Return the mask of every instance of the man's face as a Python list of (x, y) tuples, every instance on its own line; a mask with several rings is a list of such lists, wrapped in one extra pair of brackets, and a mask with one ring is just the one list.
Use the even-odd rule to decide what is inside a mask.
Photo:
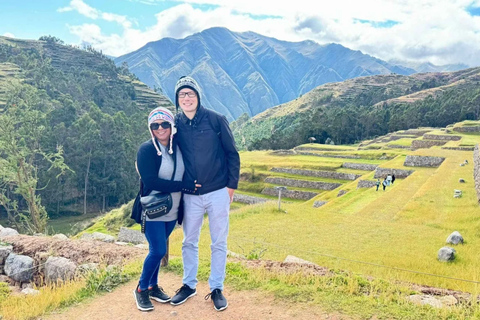
[(183, 111), (187, 113), (189, 112), (193, 112), (197, 109), (198, 105), (198, 98), (194, 90), (193, 90), (189, 88), (182, 88), (178, 93), (178, 99), (179, 105)]

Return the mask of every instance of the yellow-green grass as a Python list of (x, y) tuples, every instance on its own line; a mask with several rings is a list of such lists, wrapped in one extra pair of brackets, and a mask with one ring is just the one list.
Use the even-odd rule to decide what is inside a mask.
[(413, 140), (416, 140), (414, 139), (406, 138), (402, 138), (397, 140), (391, 141), (387, 144), (399, 145), (404, 146), (411, 146)]
[(324, 150), (325, 149), (329, 151), (333, 150), (346, 151), (344, 150), (352, 151), (356, 151), (357, 147), (358, 146), (342, 145), (333, 145), (314, 143), (310, 143), (306, 144), (300, 145), (296, 148), (312, 148), (320, 150)]
[[(239, 248), (252, 249), (254, 239), (261, 240), (267, 249), (265, 259), (283, 260), (286, 255), (292, 254), (328, 267), (342, 269), (382, 278), (406, 281), (478, 293), (477, 284), (391, 269), (397, 268), (476, 281), (480, 281), (480, 221), (477, 217), (479, 210), (471, 177), (474, 168), (471, 164), (460, 168), (459, 163), (466, 159), (472, 163), (472, 156), (454, 151), (435, 149), (422, 149), (413, 154), (448, 157), (440, 168), (417, 168), (403, 167), (403, 156), (383, 164), (382, 167), (413, 169), (414, 173), (406, 179), (397, 179), (394, 185), (378, 192), (374, 188), (356, 189), (356, 181), (343, 185), (349, 192), (341, 197), (336, 197), (337, 189), (302, 204), (281, 204), (288, 213), (278, 212), (274, 203), (249, 206), (240, 209), (231, 215), (229, 249), (235, 252)], [(451, 263), (437, 262), (437, 251), (444, 246), (447, 235), (456, 230), (460, 231), (468, 243), (457, 247), (457, 259)], [(208, 228), (206, 223), (202, 232), (201, 251), (208, 250), (209, 243)], [(330, 201), (320, 208), (313, 208), (312, 203), (318, 198)], [(464, 195), (459, 200), (452, 197), (455, 188), (463, 189)], [(334, 258), (330, 256), (382, 265), (383, 267)], [(179, 234), (174, 233), (172, 243), (180, 242)], [(458, 178), (466, 178), (467, 184), (458, 184)], [(179, 244), (173, 246), (173, 252), (179, 253)], [(365, 178), (373, 178), (373, 172)], [(203, 256), (210, 256), (205, 251)]]

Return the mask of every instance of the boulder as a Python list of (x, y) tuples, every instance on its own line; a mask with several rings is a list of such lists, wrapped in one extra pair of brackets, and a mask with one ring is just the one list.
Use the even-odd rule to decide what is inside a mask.
[(22, 290), (21, 293), (25, 295), (36, 295), (40, 294), (40, 291), (38, 290), (36, 290), (32, 288), (26, 288)]
[(326, 204), (328, 202), (326, 201), (315, 201), (313, 205), (314, 208), (318, 208)]
[(3, 228), (1, 229), (0, 230), (0, 238), (8, 236), (12, 236), (20, 234), (15, 229), (9, 228)]
[(97, 240), (109, 243), (113, 243), (115, 242), (115, 238), (113, 236), (98, 232), (93, 232), (95, 233), (86, 233), (82, 234), (81, 239), (88, 240)]
[(63, 281), (70, 280), (74, 277), (77, 266), (74, 262), (66, 258), (62, 257), (56, 257), (50, 256), (47, 260), (45, 266), (45, 278), (48, 283), (55, 283), (60, 280)]
[(121, 227), (118, 236), (118, 241), (136, 244), (146, 243), (146, 239), (144, 234), (142, 234), (140, 230), (134, 230), (123, 227)]
[(9, 245), (0, 245), (0, 265), (4, 265), (5, 263), (5, 261), (10, 253), (13, 251), (13, 246)]
[(28, 282), (33, 279), (34, 269), (34, 260), (30, 257), (23, 255), (19, 255), (12, 253), (10, 253), (5, 262), (5, 274), (17, 282)]
[(305, 265), (317, 265), (312, 262), (305, 260), (302, 259), (292, 255), (288, 255), (283, 262), (286, 263), (307, 264)]
[(454, 249), (450, 247), (442, 247), (438, 252), (438, 260), (442, 262), (446, 262), (451, 261), (455, 259), (455, 253), (456, 253), (455, 249)]
[(462, 236), (458, 231), (455, 231), (449, 235), (446, 241), (448, 244), (452, 244), (456, 245), (459, 244), (463, 244), (464, 242), (464, 240)]
[(64, 241), (65, 240), (69, 240), (68, 236), (65, 235), (61, 233), (57, 234), (56, 234), (52, 236), (52, 238)]

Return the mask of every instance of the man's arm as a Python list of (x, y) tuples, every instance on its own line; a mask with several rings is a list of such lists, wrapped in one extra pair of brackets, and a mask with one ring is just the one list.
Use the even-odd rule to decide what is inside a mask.
[(240, 170), (240, 159), (238, 151), (236, 147), (234, 138), (228, 123), (228, 121), (225, 116), (222, 115), (220, 119), (220, 136), (222, 145), (227, 163), (228, 176), (227, 189), (228, 190), (231, 202), (233, 201), (233, 196), (234, 192), (238, 187), (239, 176)]

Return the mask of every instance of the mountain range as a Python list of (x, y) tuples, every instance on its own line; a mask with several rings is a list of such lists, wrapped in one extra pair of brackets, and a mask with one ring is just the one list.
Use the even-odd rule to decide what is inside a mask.
[(204, 93), (201, 98), (203, 105), (218, 111), (232, 120), (245, 113), (251, 117), (273, 106), (293, 100), (320, 85), (365, 76), (394, 73), (404, 75), (415, 73), (414, 69), (387, 62), (337, 44), (321, 45), (313, 41), (292, 42), (282, 41), (252, 32), (236, 33), (225, 28), (215, 27), (192, 35), (182, 39), (164, 38), (158, 41), (152, 42), (133, 52), (119, 57), (114, 60), (117, 65), (128, 64), (130, 71), (150, 87), (161, 91), (174, 102), (174, 85), (180, 76), (191, 75), (197, 80)]

